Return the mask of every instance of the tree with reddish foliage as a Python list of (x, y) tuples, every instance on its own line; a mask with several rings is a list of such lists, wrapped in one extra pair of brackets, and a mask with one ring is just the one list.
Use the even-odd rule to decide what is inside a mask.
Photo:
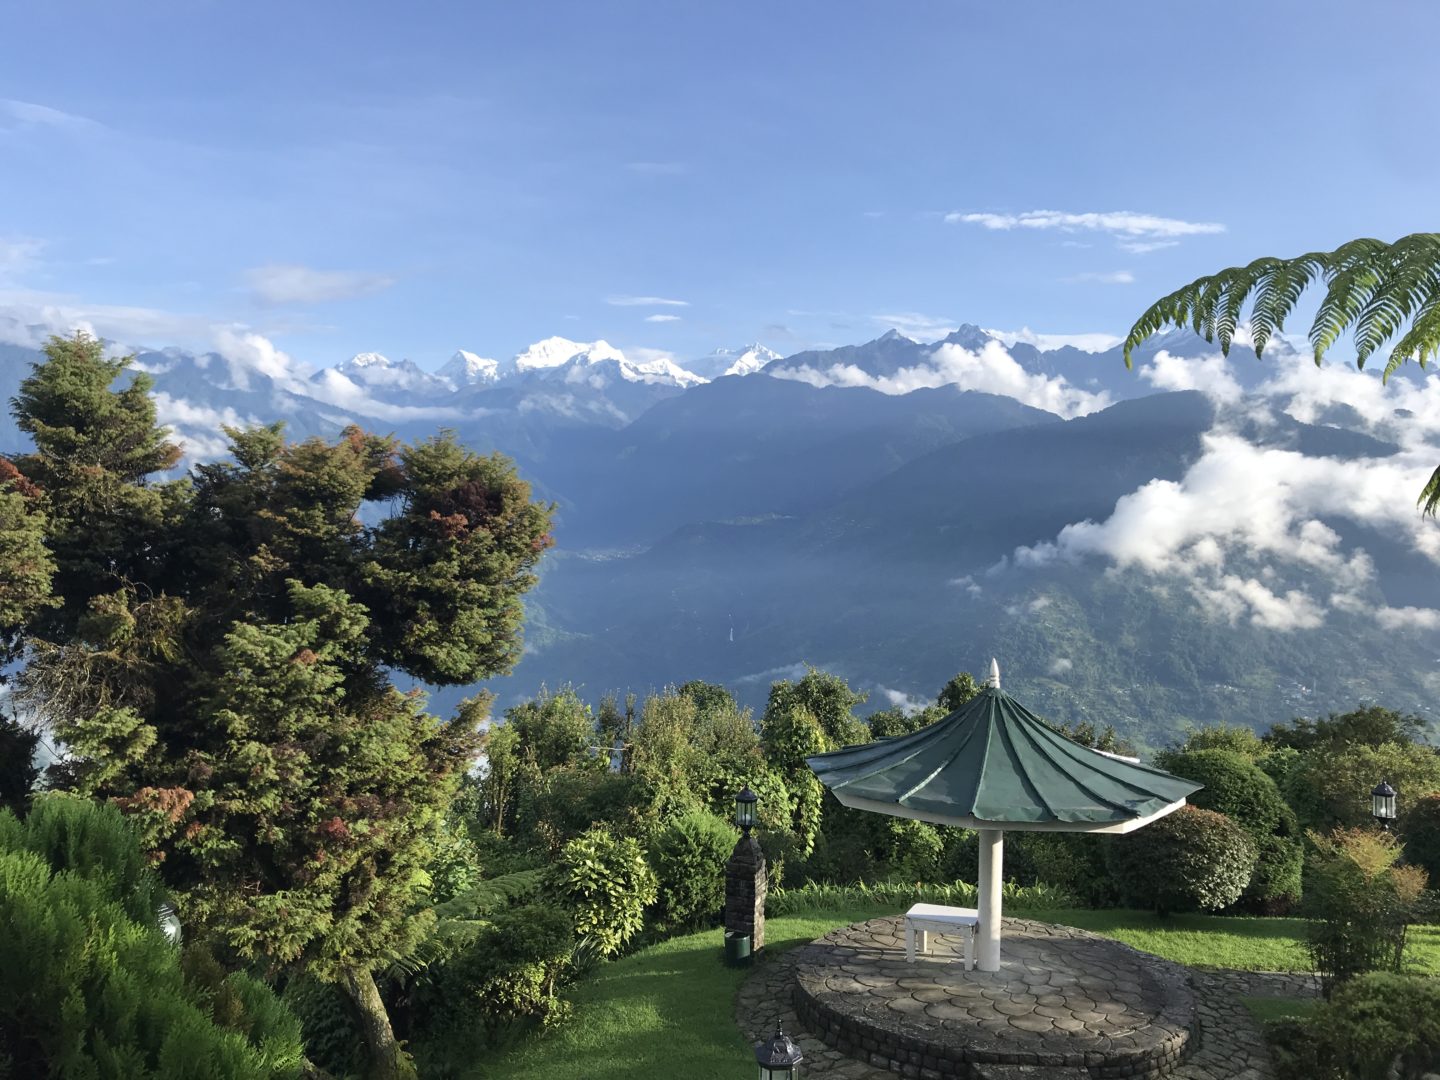
[[(179, 455), (158, 427), (143, 377), (113, 390), (128, 361), (105, 361), (99, 343), (80, 337), (52, 343), (13, 405), (36, 450), (15, 463), (40, 491), (59, 607), (29, 616), (21, 639), (30, 657), (16, 693), (53, 730), (68, 752), (52, 781), (117, 805), (141, 825), (152, 858), (175, 896), (188, 933), (205, 934), (235, 963), (311, 973), (345, 988), (361, 1015), (373, 1078), (407, 1077), (414, 1071), (396, 1040), (371, 972), (413, 949), (428, 928), (426, 863), (460, 777), (476, 758), (487, 700), (472, 700), (448, 723), (425, 714), (422, 696), (397, 692), (389, 678), (394, 670), (434, 684), (467, 684), (510, 669), (520, 653), (521, 598), (549, 541), (551, 507), (536, 502), (505, 458), (473, 454), (445, 435), (410, 446), (351, 427), (335, 439), (286, 443), (281, 425), (227, 432), (231, 459), (195, 466), (186, 479), (163, 479)], [(366, 503), (391, 511), (376, 524), (361, 523)]]

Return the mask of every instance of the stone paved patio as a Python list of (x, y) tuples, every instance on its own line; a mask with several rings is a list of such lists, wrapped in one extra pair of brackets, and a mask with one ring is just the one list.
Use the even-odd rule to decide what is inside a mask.
[(1292, 996), (1314, 990), (1310, 977), (1194, 972), (1079, 930), (1007, 919), (1004, 970), (998, 973), (964, 972), (946, 938), (932, 938), (933, 955), (908, 966), (903, 959), (903, 922), (897, 917), (849, 926), (762, 965), (744, 986), (737, 1002), (737, 1021), (752, 1043), (768, 1036), (778, 1018), (806, 1052), (806, 1076), (844, 1080), (891, 1080), (895, 1077), (1068, 1080), (1167, 1075), (1186, 1080), (1268, 1080), (1272, 1075), (1261, 1034), (1236, 994)]

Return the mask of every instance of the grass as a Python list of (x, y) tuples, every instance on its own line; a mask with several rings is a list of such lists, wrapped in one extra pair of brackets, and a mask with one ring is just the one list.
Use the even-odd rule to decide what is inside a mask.
[(1276, 1019), (1293, 1018), (1304, 1019), (1314, 1014), (1319, 1007), (1320, 1001), (1316, 998), (1258, 997), (1242, 997), (1241, 1000), (1258, 1022), (1263, 1022)]
[[(733, 1022), (734, 998), (749, 969), (731, 969), (720, 963), (721, 931), (713, 930), (670, 939), (602, 967), (567, 993), (575, 1012), (554, 1029), (532, 1036), (511, 1049), (482, 1056), (464, 1075), (467, 1080), (652, 1080), (677, 1075), (677, 1063), (687, 1080), (725, 1080), (749, 1074), (751, 1051)], [(1057, 909), (1013, 914), (1088, 929), (1181, 964), (1259, 970), (1305, 970), (1308, 966), (1302, 943), (1305, 924), (1302, 920), (1183, 915), (1162, 919), (1150, 913), (1120, 910)], [(767, 952), (774, 953), (808, 942), (838, 926), (904, 910), (890, 905), (857, 905), (767, 918)], [(1417, 971), (1440, 975), (1440, 927), (1413, 927), (1410, 952)], [(1251, 1011), (1298, 1007), (1284, 999), (1249, 999)]]
[[(508, 1052), (480, 1061), (467, 1080), (658, 1080), (683, 1074), (689, 1080), (731, 1080), (753, 1070), (752, 1051), (733, 1021), (734, 997), (750, 969), (725, 967), (721, 962), (722, 936), (718, 929), (671, 939), (604, 966), (568, 992), (575, 1012), (557, 1028), (530, 1039)], [(766, 951), (773, 953), (808, 942), (841, 925), (887, 913), (872, 907), (777, 917), (766, 920)]]

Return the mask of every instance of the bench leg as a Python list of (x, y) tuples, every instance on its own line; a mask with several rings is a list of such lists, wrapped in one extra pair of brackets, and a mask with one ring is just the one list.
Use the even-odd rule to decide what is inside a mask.
[(972, 925), (963, 936), (964, 960), (965, 970), (968, 972), (973, 970), (974, 964), (975, 938), (975, 929)]
[(929, 947), (929, 932), (923, 929), (918, 931), (919, 947), (920, 954), (928, 954), (930, 950)]
[(913, 963), (915, 959), (915, 931), (913, 927), (907, 923), (905, 931), (906, 959), (908, 963)]

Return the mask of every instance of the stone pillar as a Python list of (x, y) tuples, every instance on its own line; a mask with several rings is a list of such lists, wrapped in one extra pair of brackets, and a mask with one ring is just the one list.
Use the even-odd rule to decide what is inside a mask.
[(752, 837), (741, 837), (725, 867), (725, 899), (724, 928), (726, 932), (751, 936), (751, 955), (758, 955), (764, 946), (764, 912), (767, 889), (767, 876), (766, 863), (758, 841)]
[(980, 829), (979, 834), (979, 900), (978, 913), (979, 923), (977, 968), (982, 971), (995, 972), (1000, 971), (1003, 881), (1003, 831), (998, 829)]

